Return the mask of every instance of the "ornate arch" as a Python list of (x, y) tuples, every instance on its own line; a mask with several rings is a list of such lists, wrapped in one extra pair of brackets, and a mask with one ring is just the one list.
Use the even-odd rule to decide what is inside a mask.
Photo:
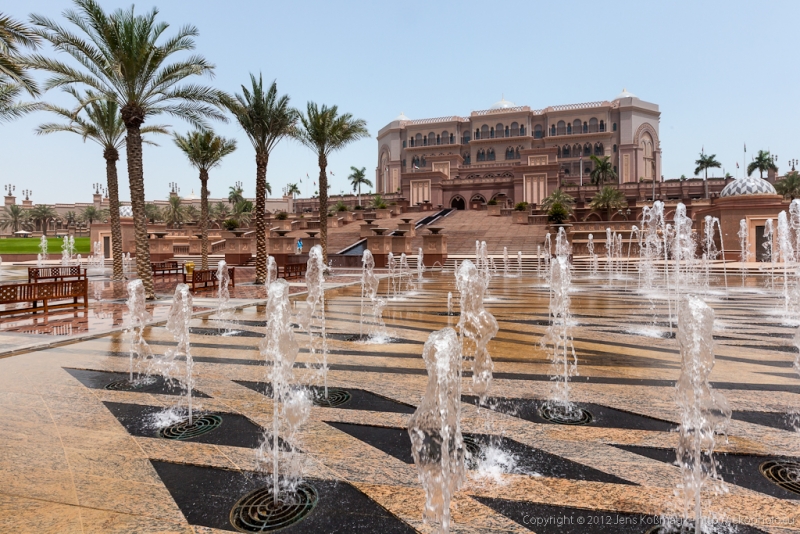
[(637, 147), (639, 145), (642, 134), (646, 132), (650, 134), (655, 146), (655, 150), (660, 150), (660, 141), (657, 133), (654, 127), (649, 123), (645, 122), (638, 128), (635, 134), (634, 139), (634, 143)]
[(596, 221), (602, 221), (602, 217), (596, 212), (592, 211), (582, 219), (586, 222), (593, 220)]

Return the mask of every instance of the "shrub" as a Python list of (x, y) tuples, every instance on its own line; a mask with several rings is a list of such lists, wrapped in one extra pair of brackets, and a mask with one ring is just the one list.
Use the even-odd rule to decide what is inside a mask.
[(550, 223), (559, 225), (564, 223), (569, 217), (569, 213), (567, 209), (563, 205), (559, 203), (554, 203), (550, 208), (548, 212), (548, 220)]
[(357, 210), (363, 210), (365, 209), (364, 206), (360, 205), (356, 205), (354, 209)]
[(348, 206), (341, 201), (340, 201), (336, 204), (335, 209), (335, 211), (340, 212), (345, 212), (349, 211), (349, 210)]
[(380, 195), (375, 195), (373, 198), (372, 203), (372, 207), (376, 209), (386, 209), (387, 205)]
[(223, 222), (223, 226), (226, 230), (231, 231), (232, 231), (238, 228), (238, 224), (236, 220), (232, 219), (228, 219)]
[(493, 206), (498, 204), (496, 199), (490, 199), (487, 204)]
[(275, 216), (276, 220), (287, 220), (288, 218), (288, 213), (286, 212), (280, 212)]
[(526, 202), (520, 202), (516, 204), (514, 209), (517, 211), (526, 211), (528, 207), (528, 203)]

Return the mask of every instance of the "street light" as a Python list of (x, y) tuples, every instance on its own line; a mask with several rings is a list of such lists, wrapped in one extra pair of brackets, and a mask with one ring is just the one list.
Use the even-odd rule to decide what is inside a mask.
[(12, 196), (12, 195), (15, 190), (15, 186), (11, 184), (8, 184), (5, 186), (6, 196)]
[(27, 189), (25, 190), (23, 190), (22, 193), (25, 197), (26, 202), (32, 194), (32, 191)]
[(792, 171), (795, 171), (795, 168), (798, 163), (799, 163), (797, 159), (790, 159), (788, 163), (788, 166), (791, 166)]

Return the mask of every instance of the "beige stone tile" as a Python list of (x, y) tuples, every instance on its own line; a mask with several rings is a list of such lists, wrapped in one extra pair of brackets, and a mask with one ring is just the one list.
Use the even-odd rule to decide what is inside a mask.
[(117, 454), (101, 450), (73, 449), (66, 448), (66, 452), (71, 471), (76, 475), (88, 475), (106, 478), (144, 483), (159, 484), (160, 480), (150, 462), (141, 456)]
[(83, 533), (80, 516), (81, 511), (78, 507), (54, 502), (43, 503), (42, 501), (0, 493), (0, 532), (19, 534), (49, 533), (70, 534), (79, 534)]
[(8, 495), (12, 495), (67, 504), (77, 504), (76, 496), (71, 473), (66, 470), (54, 470), (32, 467), (23, 463), (11, 463), (4, 461), (0, 461), (0, 492)]
[(80, 505), (84, 507), (99, 509), (176, 522), (182, 522), (183, 516), (167, 489), (161, 483), (155, 484), (144, 484), (129, 480), (123, 482), (119, 480), (80, 474), (75, 474), (75, 487)]

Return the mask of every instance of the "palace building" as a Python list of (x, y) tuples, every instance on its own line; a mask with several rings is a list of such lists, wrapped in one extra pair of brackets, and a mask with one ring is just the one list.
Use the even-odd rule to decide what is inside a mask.
[(459, 209), (469, 209), (495, 199), (507, 205), (524, 201), (535, 205), (561, 185), (588, 184), (593, 165), (590, 155), (610, 157), (621, 183), (661, 181), (661, 152), (659, 138), (659, 107), (624, 90), (613, 100), (551, 107), (535, 110), (502, 99), (486, 110), (474, 111), (467, 117), (455, 116), (413, 120), (402, 114), (380, 130), (378, 136), (378, 165), (376, 171), (376, 190), (383, 194), (400, 193), (413, 206), (424, 202)]

